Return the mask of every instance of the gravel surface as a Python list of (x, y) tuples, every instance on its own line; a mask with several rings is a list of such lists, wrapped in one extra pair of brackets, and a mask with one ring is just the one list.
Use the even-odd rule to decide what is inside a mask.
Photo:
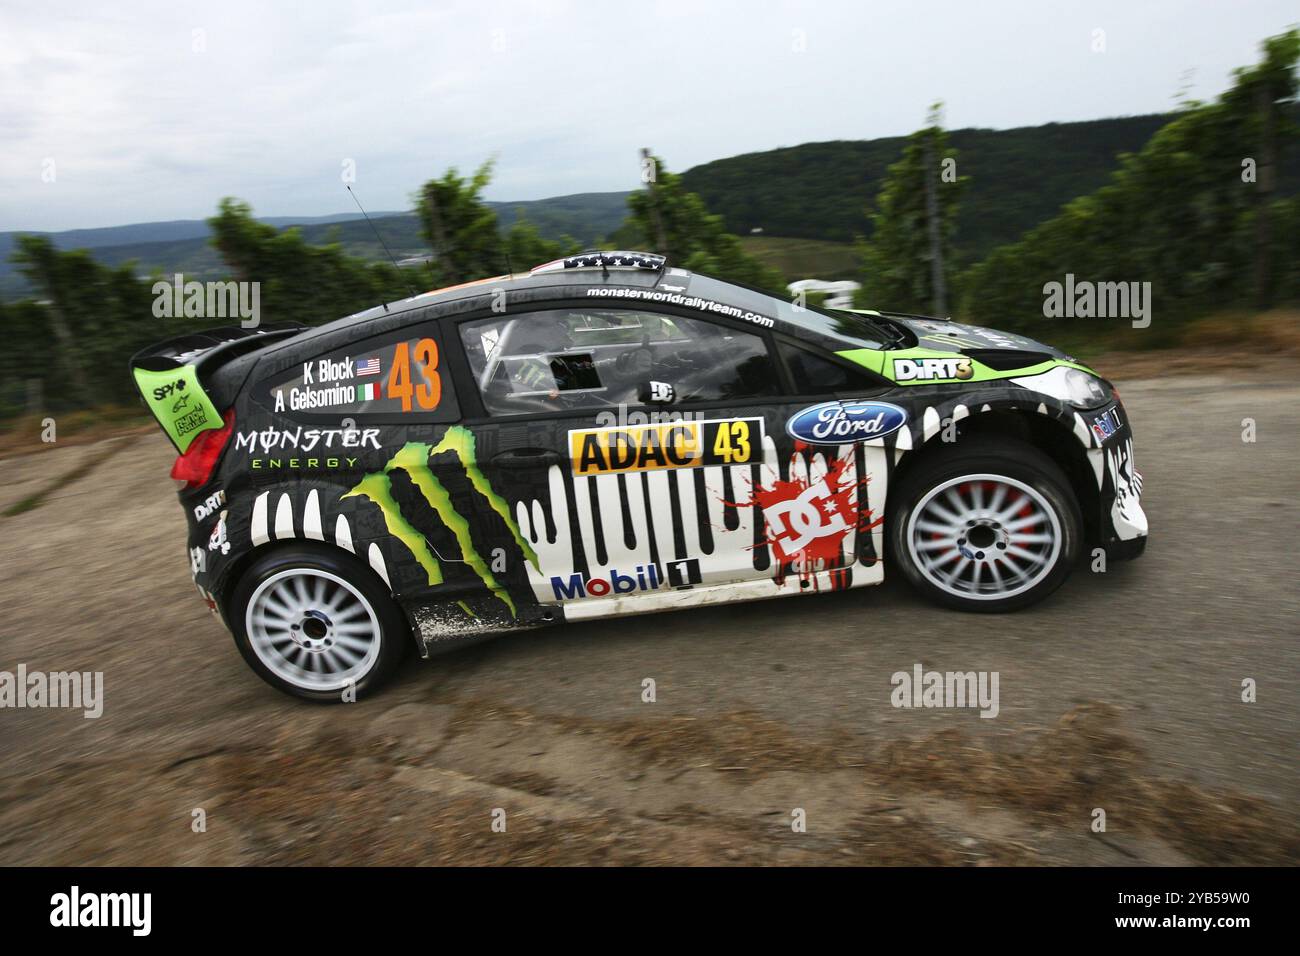
[[(200, 601), (188, 576), (183, 519), (167, 475), (173, 453), (160, 434), (113, 439), (130, 445), (107, 457), (108, 442), (0, 461), (0, 505), (50, 487), (40, 506), (0, 521), (0, 669), (103, 671), (106, 692), (102, 718), (67, 710), (0, 709), (0, 864), (373, 863), (754, 863), (1131, 864), (1300, 862), (1297, 648), (1300, 389), (1293, 365), (1286, 376), (1223, 374), (1123, 382), (1153, 536), (1144, 558), (1094, 574), (1085, 563), (1047, 603), (1010, 616), (967, 615), (930, 608), (897, 582), (875, 589), (582, 624), (503, 638), (426, 663), (413, 659), (380, 697), (334, 708), (298, 704), (260, 683)], [(920, 663), (926, 670), (999, 672), (1000, 712), (992, 720), (971, 709), (895, 709), (890, 676)], [(1242, 419), (1256, 421), (1257, 442), (1242, 442)], [(1243, 679), (1256, 681), (1258, 701), (1242, 702)], [(655, 680), (656, 703), (642, 702), (644, 679)], [(1106, 811), (1106, 832), (1092, 831), (1097, 808)], [(93, 457), (103, 461), (65, 485)]]

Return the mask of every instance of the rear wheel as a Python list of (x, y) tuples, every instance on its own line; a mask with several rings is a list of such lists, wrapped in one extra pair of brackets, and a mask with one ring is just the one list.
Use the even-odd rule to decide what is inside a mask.
[(1079, 547), (1081, 521), (1078, 506), (1067, 479), (1055, 463), (1029, 444), (1010, 439), (990, 439), (970, 438), (950, 450), (933, 455), (907, 474), (890, 508), (889, 538), (894, 562), (917, 590), (937, 603), (968, 611), (1009, 611), (1035, 603), (1055, 590), (1069, 574)]
[(390, 593), (373, 572), (349, 555), (322, 547), (298, 545), (272, 551), (254, 561), (232, 592), (229, 619), (239, 651), (255, 672), (275, 688), (305, 699), (326, 702), (364, 696), (389, 677), (410, 644), (409, 629)]

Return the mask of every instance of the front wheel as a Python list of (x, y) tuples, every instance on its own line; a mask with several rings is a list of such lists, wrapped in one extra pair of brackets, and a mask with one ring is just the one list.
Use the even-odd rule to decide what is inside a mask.
[(1032, 446), (1014, 440), (973, 438), (923, 461), (906, 476), (890, 507), (889, 540), (894, 562), (917, 590), (937, 603), (963, 610), (991, 612), (1015, 610), (1037, 602), (1059, 587), (1073, 566), (1079, 546), (1081, 521), (1078, 506), (1067, 479), (1056, 464)]
[(335, 702), (358, 698), (378, 687), (393, 671), (410, 645), (409, 627), (389, 592), (375, 574), (352, 556), (326, 547), (295, 545), (273, 550), (255, 560), (241, 577), (231, 596), (228, 619), (240, 653), (259, 676), (276, 688), (305, 699), (322, 702)]

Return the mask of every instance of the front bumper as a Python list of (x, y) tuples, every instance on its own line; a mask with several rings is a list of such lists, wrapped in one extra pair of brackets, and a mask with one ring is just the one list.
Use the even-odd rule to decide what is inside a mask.
[(1134, 558), (1143, 552), (1149, 529), (1148, 519), (1141, 504), (1144, 480), (1135, 463), (1133, 435), (1125, 409), (1118, 402), (1088, 417), (1088, 429), (1095, 444), (1087, 451), (1098, 483), (1099, 522), (1101, 543), (1109, 557)]
[(1141, 556), (1145, 550), (1150, 535), (1145, 535), (1127, 540), (1116, 540), (1104, 549), (1108, 560), (1131, 560)]

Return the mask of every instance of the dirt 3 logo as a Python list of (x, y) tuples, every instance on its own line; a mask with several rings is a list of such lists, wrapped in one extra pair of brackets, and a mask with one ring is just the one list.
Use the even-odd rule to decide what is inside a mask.
[(894, 359), (894, 376), (897, 381), (964, 380), (972, 378), (973, 370), (970, 359), (950, 358), (924, 358), (920, 359)]

